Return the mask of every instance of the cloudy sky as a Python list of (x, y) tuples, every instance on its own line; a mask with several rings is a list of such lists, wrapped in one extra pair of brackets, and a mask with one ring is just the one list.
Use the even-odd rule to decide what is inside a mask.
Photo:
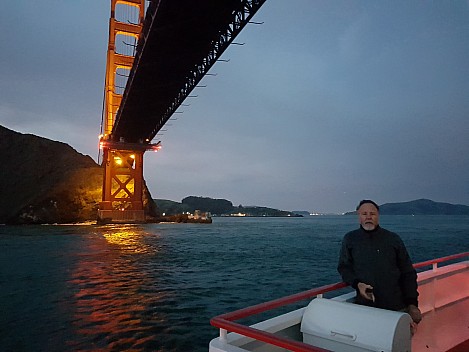
[[(247, 26), (235, 41), (246, 45), (232, 45), (221, 57), (231, 61), (217, 63), (202, 83), (207, 88), (197, 88), (181, 112), (154, 141), (162, 140), (163, 148), (159, 153), (145, 153), (144, 174), (153, 196), (178, 201), (189, 195), (229, 199), (236, 205), (257, 205), (289, 210), (340, 212), (352, 210), (361, 198), (372, 198), (379, 203), (407, 201), (420, 198), (469, 205), (469, 1), (408, 1), (268, 0), (253, 20), (264, 24)], [(68, 143), (78, 151), (97, 160), (101, 117), (110, 4), (109, 0), (16, 0), (2, 3), (0, 15), (0, 124), (10, 129)]]

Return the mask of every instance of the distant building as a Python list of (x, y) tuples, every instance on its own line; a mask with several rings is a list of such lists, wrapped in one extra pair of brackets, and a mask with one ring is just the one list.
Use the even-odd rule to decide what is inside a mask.
[(188, 215), (188, 219), (193, 220), (210, 220), (211, 218), (211, 213), (209, 212), (203, 212), (199, 210), (195, 210), (194, 213), (195, 214), (190, 214)]

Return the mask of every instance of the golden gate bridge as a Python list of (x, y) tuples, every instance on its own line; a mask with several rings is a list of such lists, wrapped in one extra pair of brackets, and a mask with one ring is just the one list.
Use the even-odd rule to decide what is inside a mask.
[(98, 222), (145, 222), (143, 202), (143, 156), (146, 150), (159, 150), (160, 142), (152, 143), (154, 138), (191, 92), (248, 23), (266, 0), (151, 0), (146, 7), (146, 0), (111, 0), (111, 10), (107, 56), (106, 75), (100, 143), (104, 173), (102, 201), (98, 211)]

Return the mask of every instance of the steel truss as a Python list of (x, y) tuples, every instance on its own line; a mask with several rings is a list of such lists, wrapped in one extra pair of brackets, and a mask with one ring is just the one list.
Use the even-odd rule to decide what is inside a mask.
[(244, 0), (240, 2), (241, 8), (233, 13), (233, 18), (232, 22), (220, 36), (218, 40), (213, 43), (213, 47), (202, 62), (196, 64), (193, 69), (187, 77), (187, 81), (166, 111), (161, 117), (150, 136), (150, 140), (153, 139), (158, 132), (174, 113), (197, 85), (203, 77), (217, 61), (239, 33), (248, 23), (266, 0)]

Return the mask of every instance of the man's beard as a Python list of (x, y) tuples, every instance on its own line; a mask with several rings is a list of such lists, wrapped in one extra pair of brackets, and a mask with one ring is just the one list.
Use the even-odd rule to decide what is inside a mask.
[(366, 223), (362, 225), (363, 229), (367, 231), (371, 231), (375, 229), (376, 227), (376, 225), (372, 223), (368, 222), (369, 223)]

